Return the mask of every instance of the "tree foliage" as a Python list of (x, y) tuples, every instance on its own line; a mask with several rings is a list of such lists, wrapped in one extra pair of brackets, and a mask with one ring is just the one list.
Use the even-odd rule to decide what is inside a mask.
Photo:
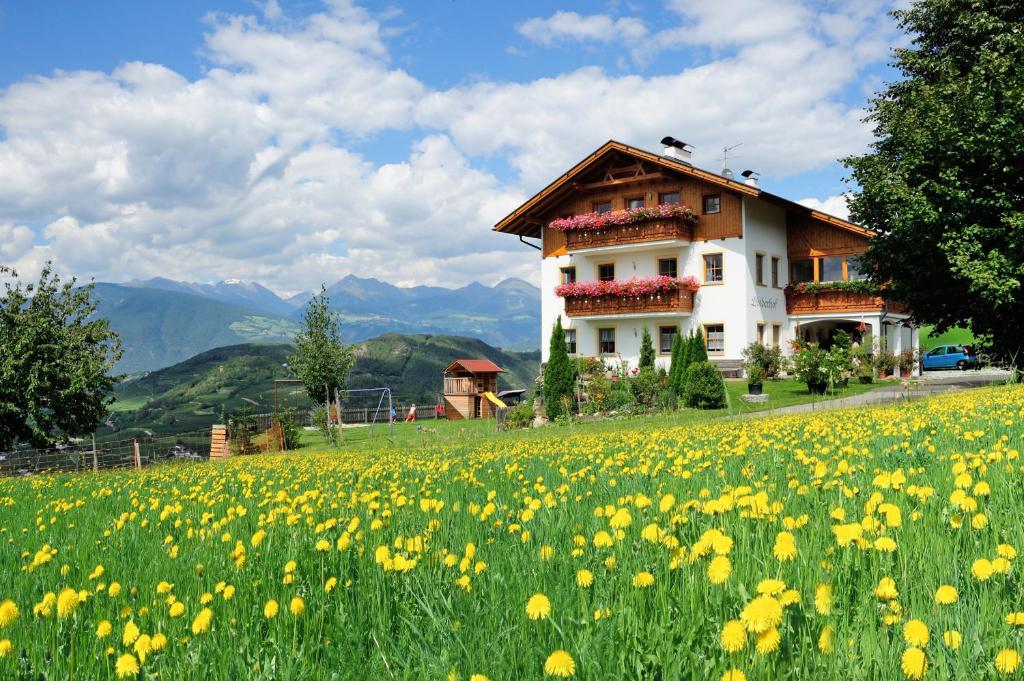
[(47, 263), (36, 283), (23, 285), (14, 270), (0, 266), (0, 278), (6, 279), (0, 302), (0, 451), (22, 442), (42, 446), (93, 433), (113, 399), (113, 389), (120, 378), (109, 373), (121, 356), (120, 339), (109, 327), (107, 320), (94, 318), (93, 284), (77, 288), (75, 278), (62, 282)]
[(868, 154), (843, 159), (859, 189), (850, 201), (851, 218), (880, 231), (881, 237), (872, 239), (865, 260), (876, 284), (889, 286), (890, 297), (907, 303), (918, 321), (935, 324), (940, 332), (952, 326), (969, 326), (975, 334), (987, 337), (996, 351), (1022, 362), (1024, 333), (1024, 194), (1021, 190), (1021, 170), (1024, 164), (1024, 5), (1020, 0), (921, 0), (893, 14), (911, 38), (909, 46), (895, 50), (895, 66), (903, 75), (872, 100), (867, 120), (873, 124), (876, 139)]
[(551, 334), (549, 349), (549, 359), (544, 369), (543, 382), (543, 388), (545, 411), (548, 418), (553, 419), (563, 415), (564, 404), (572, 399), (576, 380), (575, 365), (570, 359), (568, 355), (563, 327), (559, 316)]
[(648, 328), (644, 325), (641, 342), (641, 347), (638, 365), (640, 369), (647, 368), (653, 369), (655, 364), (655, 352), (650, 332)]
[(289, 363), (299, 379), (303, 382), (310, 399), (320, 404), (332, 402), (335, 390), (343, 387), (354, 362), (352, 350), (341, 341), (340, 322), (337, 313), (329, 310), (329, 299), (323, 286), (321, 292), (309, 301), (304, 314), (304, 329), (296, 335), (295, 354), (289, 357)]
[(681, 388), (683, 367), (685, 347), (684, 349), (685, 342), (681, 333), (677, 330), (673, 337), (670, 365), (668, 379), (668, 386), (670, 391), (677, 397), (681, 396)]
[(688, 407), (706, 409), (716, 409), (726, 406), (726, 389), (721, 373), (715, 364), (706, 360), (693, 362), (685, 371), (684, 401)]

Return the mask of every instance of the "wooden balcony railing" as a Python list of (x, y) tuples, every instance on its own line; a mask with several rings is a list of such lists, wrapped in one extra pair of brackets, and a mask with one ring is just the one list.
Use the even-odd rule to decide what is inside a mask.
[(597, 230), (571, 230), (566, 232), (566, 247), (568, 251), (590, 248), (669, 240), (693, 240), (694, 230), (692, 225), (680, 218), (665, 219), (617, 226), (610, 226)]
[(444, 380), (444, 395), (475, 395), (476, 391), (473, 379), (469, 378), (450, 378), (446, 377)]
[[(815, 292), (798, 292), (791, 290), (786, 290), (787, 313), (793, 315), (862, 312), (880, 312), (886, 309), (886, 301), (884, 297), (868, 293), (838, 290)], [(904, 305), (889, 300), (888, 305), (888, 312), (903, 313), (907, 310)]]
[(688, 313), (693, 311), (694, 293), (688, 290), (677, 289), (669, 292), (629, 297), (606, 296), (593, 298), (565, 298), (565, 310), (567, 316), (572, 317), (595, 315), (605, 315), (659, 313), (669, 312)]

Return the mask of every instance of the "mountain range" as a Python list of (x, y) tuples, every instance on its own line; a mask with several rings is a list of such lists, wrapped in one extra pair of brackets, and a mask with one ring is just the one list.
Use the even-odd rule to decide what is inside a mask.
[[(289, 343), (300, 328), (305, 305), (314, 294), (306, 292), (285, 299), (258, 283), (232, 279), (209, 285), (159, 278), (135, 280), (122, 284), (96, 283), (97, 315), (107, 318), (121, 337), (124, 355), (114, 370), (131, 374), (165, 368), (212, 348), (245, 343)], [(454, 334), (481, 339), (492, 346), (513, 350), (536, 350), (539, 346), (540, 289), (520, 279), (507, 279), (492, 287), (476, 283), (456, 289), (432, 286), (399, 287), (373, 278), (361, 278), (349, 275), (327, 288), (331, 309), (339, 313), (344, 341), (352, 343), (390, 333), (413, 334)]]

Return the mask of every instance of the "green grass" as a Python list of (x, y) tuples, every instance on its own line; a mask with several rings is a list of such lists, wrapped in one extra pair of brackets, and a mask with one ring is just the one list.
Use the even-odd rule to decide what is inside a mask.
[(960, 344), (971, 345), (975, 344), (975, 339), (971, 330), (960, 328), (953, 328), (941, 334), (933, 335), (934, 327), (927, 325), (922, 325), (920, 335), (920, 348), (923, 353), (940, 345), (953, 344)]

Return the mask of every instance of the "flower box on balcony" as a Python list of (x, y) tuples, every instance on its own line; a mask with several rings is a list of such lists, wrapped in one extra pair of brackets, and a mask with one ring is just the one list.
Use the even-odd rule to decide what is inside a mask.
[(621, 281), (574, 282), (556, 287), (555, 294), (565, 299), (566, 315), (570, 317), (596, 315), (633, 314), (675, 312), (691, 312), (693, 308), (693, 297), (700, 285), (693, 276), (681, 278), (659, 277)]
[(793, 315), (831, 313), (866, 312), (879, 312), (887, 309), (891, 312), (903, 312), (906, 308), (901, 304), (886, 300), (879, 288), (865, 281), (843, 281), (839, 282), (802, 283), (788, 286), (785, 291), (787, 306), (787, 313)]

